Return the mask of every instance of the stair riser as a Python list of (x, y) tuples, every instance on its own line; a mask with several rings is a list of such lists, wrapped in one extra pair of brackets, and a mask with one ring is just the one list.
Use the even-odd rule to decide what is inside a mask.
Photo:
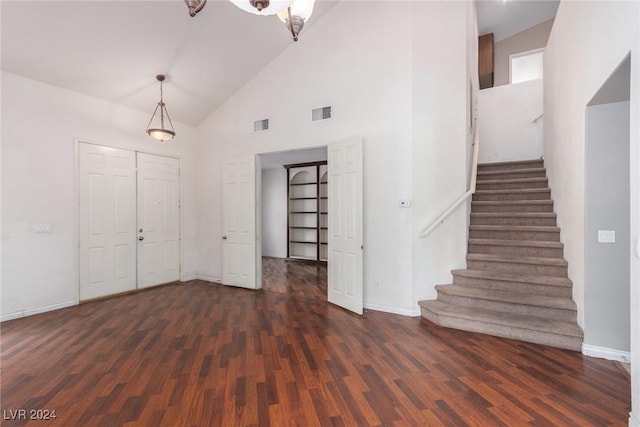
[(567, 336), (539, 331), (535, 331), (501, 325), (494, 324), (435, 314), (422, 307), (421, 311), (423, 317), (441, 326), (472, 332), (482, 333), (495, 336), (513, 339), (561, 348), (576, 351), (581, 351), (582, 343), (582, 338)]
[(471, 216), (471, 225), (504, 225), (508, 226), (512, 225), (531, 226), (556, 226), (556, 218), (554, 217), (483, 217)]
[(500, 193), (488, 193), (490, 194), (476, 192), (473, 196), (472, 201), (515, 201), (538, 200), (550, 200), (550, 191), (531, 192), (527, 192), (515, 191), (514, 192)]
[(573, 295), (570, 287), (566, 287), (517, 282), (505, 281), (493, 279), (469, 278), (469, 277), (453, 275), (453, 284), (476, 288), (500, 291), (519, 292), (534, 295), (560, 297), (565, 297), (569, 298)]
[(492, 245), (480, 244), (470, 244), (468, 249), (470, 253), (488, 254), (497, 255), (523, 256), (534, 257), (563, 258), (563, 249), (559, 248), (548, 248), (540, 247), (518, 246)]
[(540, 171), (528, 172), (512, 172), (500, 173), (490, 172), (486, 174), (479, 174), (477, 177), (477, 182), (479, 183), (485, 180), (514, 179), (535, 178), (546, 178), (546, 173), (545, 169)]
[(493, 171), (504, 171), (508, 170), (529, 169), (533, 169), (544, 168), (543, 160), (536, 160), (534, 161), (521, 162), (513, 163), (507, 163), (498, 165), (494, 164), (478, 164), (478, 171), (482, 172)]
[(481, 181), (477, 181), (476, 190), (496, 190), (519, 189), (527, 189), (544, 188), (548, 188), (548, 183), (545, 179), (545, 181), (535, 182), (510, 182), (490, 183), (486, 183)]
[(492, 230), (471, 230), (469, 234), (469, 238), (488, 239), (513, 240), (524, 240), (547, 241), (560, 241), (560, 232), (516, 231)]
[(495, 262), (487, 261), (467, 260), (467, 268), (477, 270), (481, 270), (499, 272), (511, 274), (563, 277), (567, 277), (567, 266), (560, 266), (533, 264), (522, 264), (506, 262)]
[(550, 204), (516, 204), (518, 205), (510, 204), (484, 205), (472, 204), (472, 212), (476, 213), (479, 212), (499, 212), (503, 213), (510, 212), (527, 212), (531, 213), (536, 212), (553, 212), (553, 204), (549, 203)]
[(469, 297), (454, 295), (449, 295), (438, 291), (438, 300), (450, 304), (458, 306), (469, 307), (502, 312), (504, 313), (530, 315), (550, 319), (571, 322), (576, 322), (576, 311), (570, 310), (536, 306), (498, 301), (486, 300)]

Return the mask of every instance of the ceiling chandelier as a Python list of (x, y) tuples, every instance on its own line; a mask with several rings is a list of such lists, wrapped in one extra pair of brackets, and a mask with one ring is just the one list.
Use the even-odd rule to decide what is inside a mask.
[[(173, 139), (176, 134), (164, 102), (163, 101), (163, 81), (165, 80), (165, 76), (160, 74), (155, 77), (160, 83), (160, 99), (147, 126), (146, 133), (158, 141), (163, 142)], [(158, 122), (153, 122), (159, 109), (159, 127), (157, 126)], [(165, 128), (165, 116), (167, 118), (170, 128)]]
[[(294, 41), (298, 41), (298, 36), (304, 25), (311, 15), (313, 11), (315, 0), (229, 0), (239, 8), (247, 12), (258, 15), (264, 16), (277, 14), (280, 20), (284, 22)], [(207, 0), (184, 0), (188, 7), (190, 16), (194, 17), (204, 6)]]

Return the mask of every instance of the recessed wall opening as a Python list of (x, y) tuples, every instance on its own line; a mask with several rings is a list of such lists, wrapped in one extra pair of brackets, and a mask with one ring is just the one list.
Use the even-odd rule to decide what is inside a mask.
[(262, 285), (264, 290), (327, 300), (327, 262), (326, 245), (327, 219), (326, 178), (327, 146), (312, 149), (292, 150), (260, 154), (261, 173), (262, 269)]
[(627, 56), (604, 83), (586, 107), (585, 186), (586, 211), (585, 224), (585, 305), (584, 344), (588, 353), (589, 346), (610, 349), (612, 358), (629, 362), (630, 356), (630, 157), (630, 56)]

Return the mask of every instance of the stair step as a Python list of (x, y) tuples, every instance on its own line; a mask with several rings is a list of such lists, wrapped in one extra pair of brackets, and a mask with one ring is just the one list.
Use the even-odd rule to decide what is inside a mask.
[(437, 300), (419, 301), (423, 317), (441, 326), (513, 339), (577, 351), (581, 351), (583, 332), (575, 322), (567, 322), (519, 314), (509, 314), (488, 310), (466, 307), (455, 306)]
[(520, 201), (472, 201), (471, 205), (473, 213), (480, 212), (553, 212), (553, 200), (522, 200)]
[(546, 226), (512, 226), (490, 225), (471, 225), (469, 228), (469, 238), (508, 240), (523, 240), (546, 241), (560, 241), (560, 230), (558, 227)]
[(557, 215), (552, 212), (471, 212), (471, 225), (532, 225), (555, 226), (556, 224)]
[(484, 163), (478, 164), (478, 172), (496, 171), (513, 170), (537, 168), (543, 168), (544, 164), (543, 159), (537, 159), (533, 160), (528, 160), (512, 161), (502, 162)]
[(485, 180), (512, 179), (527, 178), (542, 178), (546, 177), (546, 168), (526, 168), (522, 169), (496, 170), (478, 171), (477, 176), (477, 181), (478, 183)]
[(453, 278), (453, 284), (469, 287), (516, 292), (538, 295), (565, 297), (571, 298), (572, 294), (572, 283), (569, 278), (565, 277), (515, 274), (482, 270), (465, 269), (451, 270)]
[(550, 189), (546, 188), (540, 189), (521, 189), (515, 190), (511, 189), (507, 190), (476, 190), (472, 197), (472, 201), (504, 201), (527, 200), (550, 200)]
[(504, 272), (510, 274), (540, 275), (544, 276), (567, 277), (568, 264), (564, 259), (558, 258), (532, 257), (521, 257), (485, 254), (468, 254), (466, 258), (467, 260), (467, 267), (471, 269)]
[(548, 178), (519, 178), (517, 179), (503, 179), (485, 180), (477, 181), (476, 185), (478, 190), (488, 190), (511, 189), (523, 189), (544, 188), (548, 188)]
[(513, 314), (521, 314), (565, 321), (576, 321), (576, 304), (569, 298), (536, 295), (506, 291), (501, 291), (461, 286), (453, 285), (437, 285), (438, 300), (449, 304), (467, 307), (471, 307)]
[(480, 253), (498, 255), (525, 256), (557, 258), (562, 258), (564, 245), (560, 242), (546, 241), (511, 240), (489, 239), (477, 239), (473, 238), (469, 240), (468, 253)]

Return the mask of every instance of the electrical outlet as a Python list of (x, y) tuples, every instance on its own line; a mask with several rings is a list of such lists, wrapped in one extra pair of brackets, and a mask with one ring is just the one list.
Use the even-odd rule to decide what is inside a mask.
[(35, 224), (34, 228), (34, 232), (37, 233), (47, 233), (51, 232), (51, 225), (49, 224)]
[(598, 242), (601, 243), (615, 243), (615, 231), (613, 230), (598, 230)]

